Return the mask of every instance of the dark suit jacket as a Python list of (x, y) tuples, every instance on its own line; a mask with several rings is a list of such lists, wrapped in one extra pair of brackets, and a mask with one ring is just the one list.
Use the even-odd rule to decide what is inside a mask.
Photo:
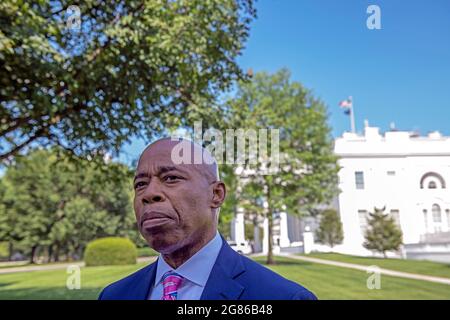
[[(226, 241), (222, 239), (223, 243), (219, 254), (211, 272), (201, 297), (201, 300), (258, 300), (313, 300), (317, 299), (315, 295), (300, 285), (284, 278), (267, 268), (236, 252), (230, 247)], [(155, 262), (138, 271), (104, 288), (99, 297), (100, 300), (144, 300), (148, 298), (149, 290), (154, 283), (157, 263)]]

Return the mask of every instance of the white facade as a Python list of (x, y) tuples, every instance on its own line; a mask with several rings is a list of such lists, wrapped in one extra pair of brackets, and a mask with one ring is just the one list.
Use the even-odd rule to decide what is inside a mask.
[[(382, 135), (378, 128), (366, 126), (364, 135), (346, 133), (335, 141), (335, 152), (339, 157), (339, 185), (340, 193), (335, 205), (339, 212), (343, 226), (344, 242), (332, 249), (336, 252), (357, 255), (373, 255), (363, 247), (364, 233), (367, 223), (368, 212), (373, 212), (375, 208), (385, 208), (385, 213), (392, 215), (402, 230), (404, 247), (393, 255), (420, 259), (423, 252), (425, 258), (443, 261), (450, 261), (450, 137), (444, 137), (435, 132), (425, 137), (404, 131), (390, 131)], [(318, 222), (310, 218), (299, 221), (282, 213), (275, 228), (274, 239), (275, 251), (284, 250), (288, 251), (296, 247), (301, 247), (300, 251), (331, 251), (329, 247), (311, 242)], [(240, 230), (241, 235), (234, 234), (238, 238), (243, 238), (243, 227), (235, 225), (234, 230)], [(243, 224), (243, 216), (239, 215), (234, 223)], [(267, 236), (264, 236), (263, 252), (266, 248)], [(407, 250), (412, 250), (409, 257)], [(266, 225), (263, 232), (267, 234)]]
[(448, 183), (450, 182), (450, 138), (442, 136), (436, 132), (430, 134), (426, 137), (417, 136), (409, 132), (395, 131), (387, 132), (382, 136), (377, 128), (366, 126), (364, 136), (346, 133), (335, 141), (335, 153), (340, 157), (339, 187), (341, 191), (339, 198), (339, 210), (344, 231), (344, 242), (337, 250), (344, 253), (365, 255), (372, 254), (361, 246), (364, 240), (363, 233), (365, 226), (365, 219), (367, 212), (373, 212), (374, 208), (386, 208), (385, 213), (391, 214), (397, 221), (403, 233), (403, 241), (405, 245), (418, 243), (429, 239), (432, 234), (445, 236), (446, 232), (450, 231), (450, 192)]

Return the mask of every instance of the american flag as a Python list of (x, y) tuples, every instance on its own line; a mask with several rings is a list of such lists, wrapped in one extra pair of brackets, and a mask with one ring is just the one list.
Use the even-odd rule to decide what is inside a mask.
[(352, 98), (351, 96), (347, 98), (347, 99), (340, 101), (339, 105), (340, 107), (345, 109), (353, 107), (352, 106)]

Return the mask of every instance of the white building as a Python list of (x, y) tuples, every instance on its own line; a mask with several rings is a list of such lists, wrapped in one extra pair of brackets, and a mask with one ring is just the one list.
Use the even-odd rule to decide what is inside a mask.
[(339, 187), (342, 191), (339, 196), (339, 210), (344, 230), (344, 242), (337, 250), (350, 254), (367, 255), (372, 253), (363, 248), (363, 234), (366, 224), (368, 211), (373, 212), (374, 207), (386, 208), (385, 212), (393, 216), (402, 230), (405, 247), (404, 254), (414, 256), (413, 249), (421, 248), (423, 257), (431, 258), (433, 254), (439, 259), (438, 255), (450, 255), (450, 246), (445, 248), (444, 242), (450, 243), (450, 192), (448, 184), (450, 180), (450, 138), (441, 136), (438, 132), (431, 133), (424, 138), (409, 132), (391, 131), (381, 135), (378, 128), (366, 126), (364, 136), (346, 133), (335, 141), (335, 151), (340, 159)]
[[(390, 131), (382, 135), (377, 128), (366, 125), (363, 135), (345, 133), (335, 141), (335, 152), (339, 157), (339, 187), (341, 191), (336, 202), (343, 226), (344, 242), (332, 249), (336, 252), (357, 255), (374, 255), (363, 247), (364, 238), (363, 234), (367, 224), (368, 212), (373, 212), (374, 208), (385, 208), (385, 213), (392, 215), (402, 231), (404, 245), (400, 251), (391, 255), (420, 259), (426, 259), (450, 262), (450, 137), (444, 137), (436, 131), (426, 136), (420, 136), (414, 133), (403, 131)], [(300, 220), (281, 213), (278, 226), (279, 232), (274, 242), (280, 244), (276, 250), (295, 251), (294, 246), (300, 251), (331, 251), (326, 246), (315, 244), (312, 239), (318, 222), (313, 219)], [(304, 233), (306, 227), (312, 231)], [(235, 222), (243, 221), (241, 216)]]

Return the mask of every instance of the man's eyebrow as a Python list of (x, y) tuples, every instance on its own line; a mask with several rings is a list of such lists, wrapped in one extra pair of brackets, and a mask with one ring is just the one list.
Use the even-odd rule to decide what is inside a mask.
[(134, 180), (134, 181), (140, 178), (148, 177), (148, 174), (144, 173), (139, 173), (135, 175)]
[[(172, 171), (179, 171), (184, 172), (184, 171), (177, 167), (173, 166), (159, 166), (158, 169), (156, 176), (158, 176), (164, 173), (166, 173)], [(134, 181), (137, 179), (145, 177), (149, 178), (149, 174), (147, 173), (139, 173), (134, 177)]]

